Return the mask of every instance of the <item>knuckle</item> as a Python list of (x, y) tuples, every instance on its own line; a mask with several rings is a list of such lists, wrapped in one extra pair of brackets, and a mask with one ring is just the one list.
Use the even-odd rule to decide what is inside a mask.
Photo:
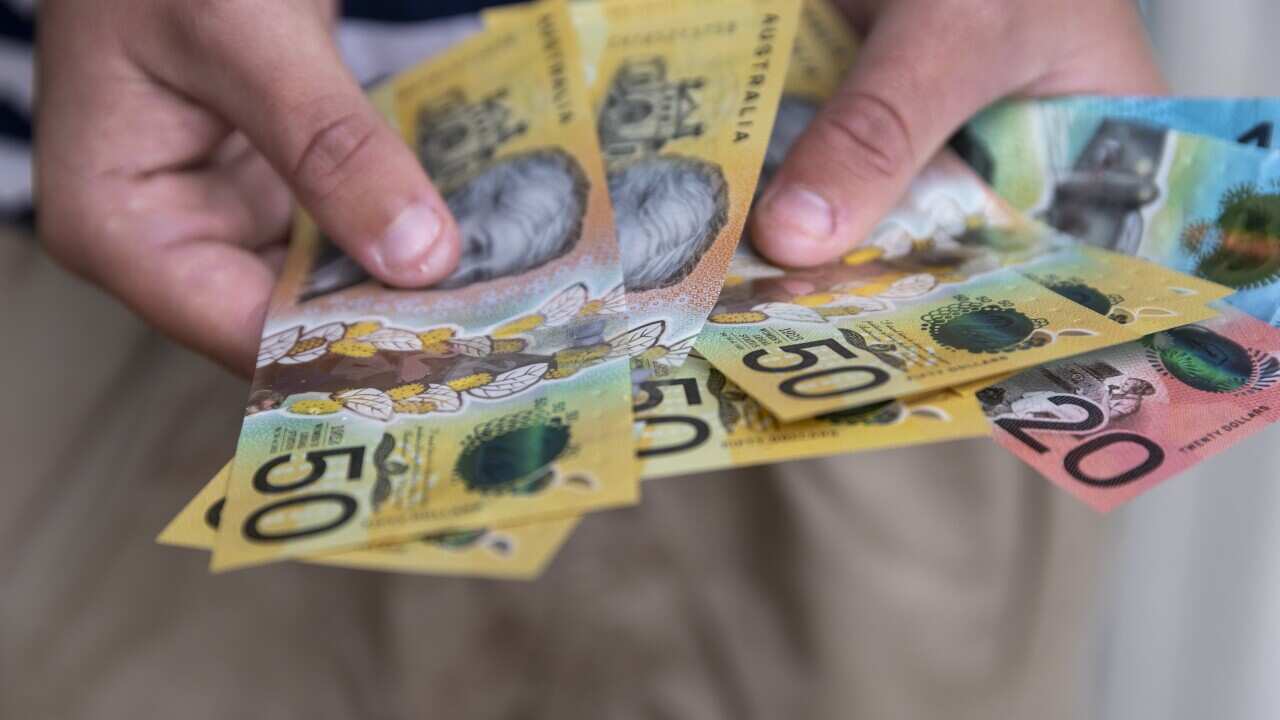
[(219, 31), (242, 26), (246, 23), (260, 21), (261, 15), (260, 3), (250, 0), (184, 0), (168, 4), (168, 8), (185, 27), (197, 36), (207, 33), (215, 34)]
[(358, 109), (319, 114), (322, 119), (313, 123), (310, 130), (304, 133), (301, 148), (292, 164), (290, 176), (300, 192), (318, 198), (328, 197), (359, 169), (360, 160), (380, 132), (378, 121)]
[(174, 39), (192, 48), (208, 51), (221, 49), (239, 35), (237, 31), (253, 18), (251, 1), (243, 0), (185, 0), (181, 2), (167, 3), (163, 6), (170, 22), (179, 35)]
[(836, 97), (818, 116), (815, 121), (817, 135), (832, 159), (842, 163), (854, 174), (869, 180), (894, 178), (914, 164), (914, 154), (909, 129), (903, 115), (892, 103), (877, 95), (864, 92), (854, 92)]

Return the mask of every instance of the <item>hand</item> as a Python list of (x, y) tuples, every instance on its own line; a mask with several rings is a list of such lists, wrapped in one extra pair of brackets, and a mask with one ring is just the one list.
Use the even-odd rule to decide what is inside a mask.
[(334, 0), (110, 0), (46, 0), (40, 8), (36, 168), (41, 236), (55, 258), (114, 293), (161, 330), (243, 374), (252, 371), (265, 311), (283, 253), (292, 191), (334, 241), (378, 279), (396, 286), (426, 286), (447, 276), (458, 261), (457, 231), (447, 208), (412, 153), (376, 113), (341, 60), (331, 37)]
[(776, 263), (793, 266), (814, 266), (836, 259), (864, 240), (882, 216), (891, 210), (918, 171), (968, 118), (990, 103), (1006, 96), (1043, 96), (1065, 94), (1158, 94), (1165, 91), (1133, 0), (845, 0), (840, 3), (866, 39), (843, 86), (796, 143), (762, 197), (754, 215), (752, 235), (759, 251)]

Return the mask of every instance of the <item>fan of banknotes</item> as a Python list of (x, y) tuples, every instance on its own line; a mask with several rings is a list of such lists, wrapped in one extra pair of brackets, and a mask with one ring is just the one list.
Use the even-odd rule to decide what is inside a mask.
[(638, 503), (642, 480), (843, 453), (987, 436), (1064, 489), (1104, 512), (1268, 425), (1280, 409), (1280, 157), (1267, 151), (1280, 101), (1085, 97), (1004, 103), (975, 118), (925, 170), (864, 246), (829, 266), (800, 270), (776, 268), (751, 253), (744, 231), (753, 197), (856, 57), (856, 41), (826, 0), (603, 0), (510, 6), (487, 15), (484, 32), (371, 90), (373, 101), (421, 159), (458, 221), (465, 241), (461, 263), (446, 283), (421, 290), (392, 289), (372, 280), (302, 215), (269, 313), (236, 456), (162, 532), (162, 543), (209, 549), (215, 572), (284, 560), (396, 571), (520, 578), (538, 574), (584, 513)]

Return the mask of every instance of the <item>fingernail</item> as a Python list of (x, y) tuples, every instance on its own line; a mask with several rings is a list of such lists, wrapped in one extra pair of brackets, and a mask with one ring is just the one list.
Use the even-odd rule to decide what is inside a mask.
[(791, 185), (780, 189), (766, 198), (764, 211), (769, 221), (780, 225), (784, 225), (814, 239), (823, 240), (830, 238), (834, 234), (836, 227), (834, 208), (822, 196), (803, 187)]
[(421, 267), (422, 272), (433, 277), (445, 278), (456, 266), (455, 249), (452, 243), (438, 242), (431, 249)]
[(421, 271), (427, 264), (434, 249), (438, 252), (437, 242), (442, 226), (439, 215), (431, 207), (421, 204), (416, 204), (404, 209), (390, 225), (379, 244), (379, 251), (385, 267), (392, 272), (399, 273)]

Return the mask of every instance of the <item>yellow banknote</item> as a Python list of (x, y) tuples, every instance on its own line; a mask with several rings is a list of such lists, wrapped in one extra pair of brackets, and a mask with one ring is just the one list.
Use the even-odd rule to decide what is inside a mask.
[(619, 253), (601, 157), (574, 36), (562, 6), (540, 6), (529, 23), (477, 35), (438, 58), (391, 80), (377, 95), (440, 188), (461, 227), (465, 249), (458, 271), (435, 289), (398, 291), (372, 281), (301, 218), (270, 312), (212, 564), (221, 569), (389, 543), (459, 527), (489, 527), (557, 517), (636, 501), (638, 472), (629, 451), (633, 436), (629, 413), (629, 356), (656, 343), (653, 332), (628, 329)]
[(702, 358), (692, 354), (686, 363), (663, 378), (640, 383), (633, 408), (643, 431), (637, 452), (642, 464), (642, 477), (646, 479), (798, 459), (930, 443), (990, 435), (989, 426), (974, 396), (946, 390), (921, 399), (905, 402), (893, 400), (800, 421), (784, 424)]
[(780, 98), (799, 16), (799, 0), (708, 0), (691, 4), (672, 0), (618, 0), (597, 5), (598, 14), (585, 32), (602, 32), (605, 40), (594, 71), (593, 100), (618, 230), (632, 327), (661, 327), (656, 346), (632, 353), (638, 365), (666, 369), (682, 363), (713, 306), (746, 221)]
[[(569, 0), (567, 5), (577, 38), (584, 76), (589, 86), (594, 86), (598, 78), (599, 61), (608, 38), (603, 13), (602, 2), (595, 0)], [(485, 27), (508, 27), (512, 24), (528, 22), (531, 12), (538, 10), (538, 2), (528, 2), (487, 8), (481, 11), (481, 17)], [(558, 0), (541, 0), (545, 2), (553, 2)]]
[(837, 91), (855, 58), (858, 44), (845, 18), (828, 0), (804, 0), (783, 92), (766, 152), (759, 183), (761, 189), (767, 186), (794, 144), (826, 101)]
[[(591, 88), (621, 247), (632, 328), (647, 328), (657, 342), (632, 354), (640, 375), (661, 374), (683, 363), (714, 302), (745, 223), (777, 114), (800, 16), (800, 0), (704, 0), (695, 3), (672, 0), (613, 0), (569, 4)], [(502, 28), (528, 22), (527, 14), (539, 5), (525, 4), (485, 12), (486, 26)]]
[[(540, 574), (579, 522), (575, 517), (528, 525), (497, 529), (480, 529), (437, 534), (393, 545), (309, 558), (304, 562), (325, 565), (420, 574), (470, 576), (509, 579), (532, 579)], [(221, 518), (230, 467), (229, 463), (197, 493), (156, 539), (161, 544), (207, 550), (213, 548)]]
[(1208, 304), (1233, 293), (1231, 288), (1186, 275), (1145, 260), (1082, 245), (1021, 266), (1019, 270), (1023, 275), (1125, 327), (1135, 339), (1157, 332), (1215, 317), (1220, 313)]
[(1122, 326), (1007, 268), (971, 275), (953, 284), (944, 272), (875, 261), (852, 268), (840, 265), (748, 279), (727, 288), (697, 347), (716, 367), (785, 422), (899, 397), (912, 396), (1130, 340), (1132, 335)]

